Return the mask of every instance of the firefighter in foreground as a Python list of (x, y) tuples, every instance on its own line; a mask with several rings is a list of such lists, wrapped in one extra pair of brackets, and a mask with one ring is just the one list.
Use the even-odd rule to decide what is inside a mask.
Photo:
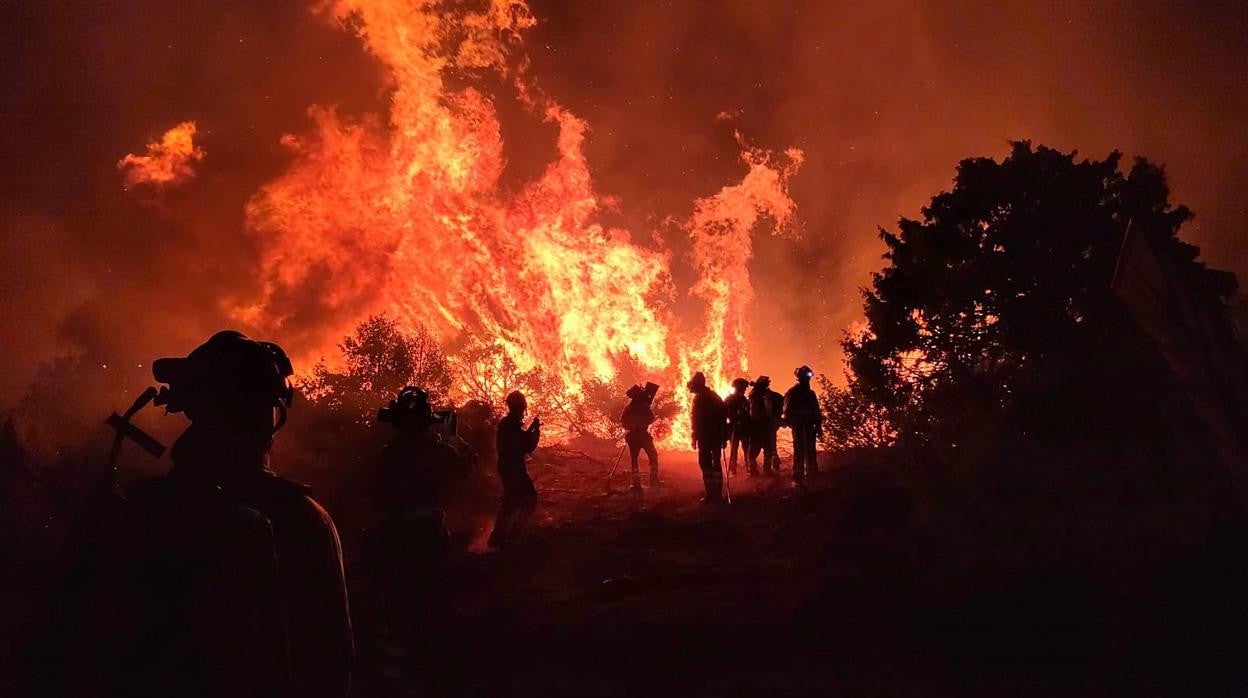
[(808, 477), (818, 473), (816, 454), (816, 442), (822, 431), (822, 416), (818, 398), (810, 385), (814, 372), (810, 367), (804, 365), (795, 370), (796, 383), (785, 393), (783, 403), (783, 421), (792, 429), (793, 445), (793, 481), (800, 485), (804, 485)]
[(527, 520), (536, 508), (537, 492), (526, 467), (527, 458), (536, 448), (540, 438), (540, 420), (536, 418), (525, 429), (523, 421), (527, 407), (526, 398), (519, 391), (513, 391), (504, 399), (509, 413), (499, 421), (496, 434), (498, 471), (503, 488), (503, 497), (489, 541), (490, 547), (501, 548), (515, 542)]
[(763, 458), (762, 471), (766, 474), (774, 475), (779, 473), (779, 459), (776, 447), (778, 430), (783, 408), (783, 396), (770, 388), (770, 377), (760, 375), (753, 383), (748, 399), (752, 433), (749, 448), (749, 465), (751, 472), (755, 471), (757, 459), (761, 451)]
[(699, 466), (702, 472), (706, 494), (702, 501), (709, 503), (716, 503), (722, 500), (723, 481), (722, 454), (727, 432), (727, 413), (723, 399), (707, 386), (703, 372), (696, 372), (686, 386), (693, 395), (691, 414), (692, 446), (697, 450)]
[(632, 489), (639, 492), (642, 488), (639, 467), (639, 455), (642, 450), (646, 453), (649, 467), (649, 487), (659, 486), (658, 456), (653, 437), (649, 432), (649, 427), (656, 419), (652, 407), (653, 401), (659, 386), (653, 383), (647, 383), (644, 388), (637, 385), (632, 386), (626, 394), (630, 401), (621, 414), (620, 422), (625, 431), (625, 445), (629, 449), (632, 480)]
[[(190, 425), (172, 447), (172, 469), (167, 475), (135, 483), (126, 501), (134, 527), (111, 534), (134, 551), (109, 569), (113, 576), (95, 580), (84, 592), (102, 593), (124, 609), (113, 615), (94, 608), (112, 621), (98, 634), (89, 620), (77, 628), (89, 638), (85, 650), (70, 662), (89, 673), (75, 676), (71, 667), (58, 677), (60, 695), (175, 696), (298, 696), (342, 698), (349, 690), (353, 645), (339, 538), (331, 518), (303, 486), (274, 474), (269, 468), (269, 453), (275, 434), (285, 422), (293, 393), (288, 380), (293, 371), (286, 355), (276, 344), (254, 341), (237, 332), (223, 330), (183, 358), (158, 359), (153, 365), (154, 379), (169, 386), (160, 391), (155, 403), (188, 416)], [(105, 660), (91, 680), (93, 660)]]
[[(728, 450), (729, 454), (728, 467), (729, 477), (736, 477), (739, 450), (742, 457), (748, 459), (751, 435), (751, 427), (749, 406), (745, 391), (749, 384), (747, 379), (738, 377), (732, 381), (733, 393), (723, 400), (727, 413), (729, 436)], [(748, 461), (747, 466), (750, 476), (757, 475), (756, 465), (753, 461)]]

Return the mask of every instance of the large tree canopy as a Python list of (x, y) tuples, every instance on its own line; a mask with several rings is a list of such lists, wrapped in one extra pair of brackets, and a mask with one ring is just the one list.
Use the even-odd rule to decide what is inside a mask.
[(896, 232), (881, 231), (889, 264), (864, 292), (867, 332), (844, 341), (851, 369), (863, 398), (890, 410), (902, 434), (953, 446), (982, 415), (998, 417), (1019, 409), (1051, 412), (1041, 420), (1087, 417), (1069, 403), (1087, 404), (1088, 391), (1112, 390), (1125, 400), (1133, 385), (1155, 398), (1164, 383), (1155, 354), (1108, 290), (1127, 224), (1150, 240), (1222, 319), (1235, 288), (1234, 277), (1196, 262), (1197, 248), (1178, 239), (1179, 227), (1193, 215), (1185, 207), (1171, 205), (1164, 171), (1141, 159), (1124, 176), (1116, 151), (1103, 160), (1076, 160), (1075, 155), (1018, 141), (1004, 160), (969, 159), (959, 163), (953, 189), (935, 196), (918, 220), (902, 219)]

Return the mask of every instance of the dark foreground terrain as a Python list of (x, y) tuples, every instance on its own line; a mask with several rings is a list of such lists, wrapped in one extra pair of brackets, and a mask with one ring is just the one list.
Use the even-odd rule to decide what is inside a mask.
[[(413, 695), (698, 695), (791, 695), (830, 691), (852, 694), (993, 695), (1232, 695), (1248, 690), (1244, 658), (1248, 610), (1242, 536), (1233, 524), (1192, 541), (1182, 532), (1159, 536), (1143, 525), (1133, 540), (1110, 520), (1099, 537), (1097, 523), (1063, 510), (1012, 527), (1009, 511), (951, 511), (930, 494), (934, 485), (865, 459), (826, 471), (810, 492), (798, 494), (784, 478), (735, 479), (733, 504), (709, 508), (699, 503), (700, 481), (690, 455), (666, 455), (664, 487), (633, 496), (619, 473), (609, 495), (605, 475), (614, 453), (597, 458), (540, 453), (533, 469), (542, 498), (536, 523), (524, 543), (502, 552), (480, 551), (488, 519), (477, 519), (469, 550), (452, 558), (436, 583), (418, 647), (390, 648), (360, 667), (361, 689), (379, 677)], [(1106, 518), (1120, 515), (1122, 506), (1097, 507)]]
[[(484, 548), (497, 488), (489, 466), (458, 487), (449, 518), (459, 543), (427, 592), (408, 640), (374, 642), (378, 589), (360, 558), (359, 515), (369, 509), (344, 481), (313, 482), (342, 529), (359, 645), (357, 696), (914, 695), (1242, 695), (1248, 692), (1248, 551), (1242, 510), (1232, 497), (1221, 504), (1169, 485), (1105, 476), (1059, 462), (1044, 471), (999, 465), (1001, 487), (986, 470), (970, 478), (888, 454), (863, 453), (830, 463), (808, 492), (797, 493), (784, 478), (734, 478), (732, 505), (700, 505), (701, 481), (690, 454), (664, 454), (664, 486), (634, 496), (619, 472), (609, 494), (606, 475), (617, 452), (542, 451), (531, 467), (542, 498), (532, 528), (518, 546), (494, 553)], [(23, 523), (6, 542), (12, 564), (4, 576), (2, 696), (26, 694), (19, 628), (37, 629), (71, 517), (41, 512), (73, 511), (52, 499), (36, 507), (41, 488), (21, 483), (9, 490), (5, 515)]]

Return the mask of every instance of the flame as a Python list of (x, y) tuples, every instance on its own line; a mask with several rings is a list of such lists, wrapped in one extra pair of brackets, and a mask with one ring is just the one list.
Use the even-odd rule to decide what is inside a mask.
[[(481, 11), (452, 10), (432, 0), (337, 0), (319, 9), (356, 33), (387, 70), (392, 87), (389, 117), (347, 118), (329, 107), (311, 107), (312, 133), (282, 139), (294, 156), (289, 171), (263, 186), (247, 205), (247, 223), (260, 248), (259, 296), (233, 306), (236, 318), (319, 352), (367, 314), (384, 314), (409, 327), (422, 324), (446, 343), (483, 337), (503, 348), (521, 371), (537, 367), (553, 373), (571, 393), (592, 377), (609, 381), (624, 354), (648, 371), (669, 376), (685, 399), (684, 383), (695, 369), (721, 384), (747, 368), (745, 318), (752, 296), (748, 268), (751, 231), (764, 216), (786, 231), (796, 209), (785, 188), (801, 161), (801, 151), (789, 150), (782, 165), (768, 152), (743, 146), (744, 180), (696, 203), (686, 226), (693, 242), (692, 262), (700, 278), (690, 291), (707, 304), (703, 328), (689, 336), (679, 333), (669, 307), (674, 296), (669, 250), (635, 244), (629, 231), (604, 227), (597, 219), (610, 201), (596, 193), (583, 147), (589, 125), (532, 87), (520, 53), (522, 32), (536, 22), (522, 0), (493, 0)], [(452, 70), (490, 71), (509, 79), (522, 103), (557, 129), (557, 156), (540, 176), (515, 191), (504, 190), (498, 183), (506, 161), (498, 116), (491, 97), (474, 88), (450, 89), (443, 78)], [(675, 434), (668, 441), (683, 443), (688, 432)]]
[[(748, 265), (752, 257), (752, 232), (761, 218), (770, 217), (774, 223), (773, 234), (789, 233), (796, 206), (787, 193), (787, 182), (803, 162), (803, 152), (797, 149), (786, 150), (787, 163), (775, 164), (769, 152), (748, 147), (738, 132), (737, 138), (743, 150), (741, 157), (749, 169), (740, 184), (723, 187), (716, 195), (695, 201), (694, 211), (686, 226), (692, 241), (691, 258), (699, 277), (689, 292), (705, 302), (705, 331), (700, 341), (682, 347), (680, 363), (682, 385), (699, 369), (706, 375), (708, 386), (725, 396), (732, 392), (731, 380), (748, 375), (747, 336), (747, 314), (754, 300)], [(678, 444), (687, 443), (691, 435), (687, 421), (677, 420), (671, 440)], [(683, 390), (678, 393), (678, 403), (687, 410), (691, 405), (691, 395)]]
[(159, 189), (178, 185), (196, 176), (192, 165), (202, 159), (206, 153), (193, 142), (197, 131), (196, 121), (187, 121), (178, 124), (166, 131), (158, 141), (147, 144), (145, 155), (128, 154), (117, 162), (118, 169), (122, 170), (126, 190), (143, 184)]

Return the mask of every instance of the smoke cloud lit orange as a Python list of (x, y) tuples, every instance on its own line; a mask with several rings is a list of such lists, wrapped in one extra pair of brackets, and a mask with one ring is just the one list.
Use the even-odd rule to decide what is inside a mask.
[(203, 159), (205, 152), (193, 142), (198, 128), (193, 120), (177, 124), (165, 132), (159, 141), (148, 144), (144, 155), (128, 154), (117, 163), (117, 167), (123, 172), (125, 188), (129, 189), (143, 184), (159, 189), (178, 185), (196, 176), (192, 165)]

